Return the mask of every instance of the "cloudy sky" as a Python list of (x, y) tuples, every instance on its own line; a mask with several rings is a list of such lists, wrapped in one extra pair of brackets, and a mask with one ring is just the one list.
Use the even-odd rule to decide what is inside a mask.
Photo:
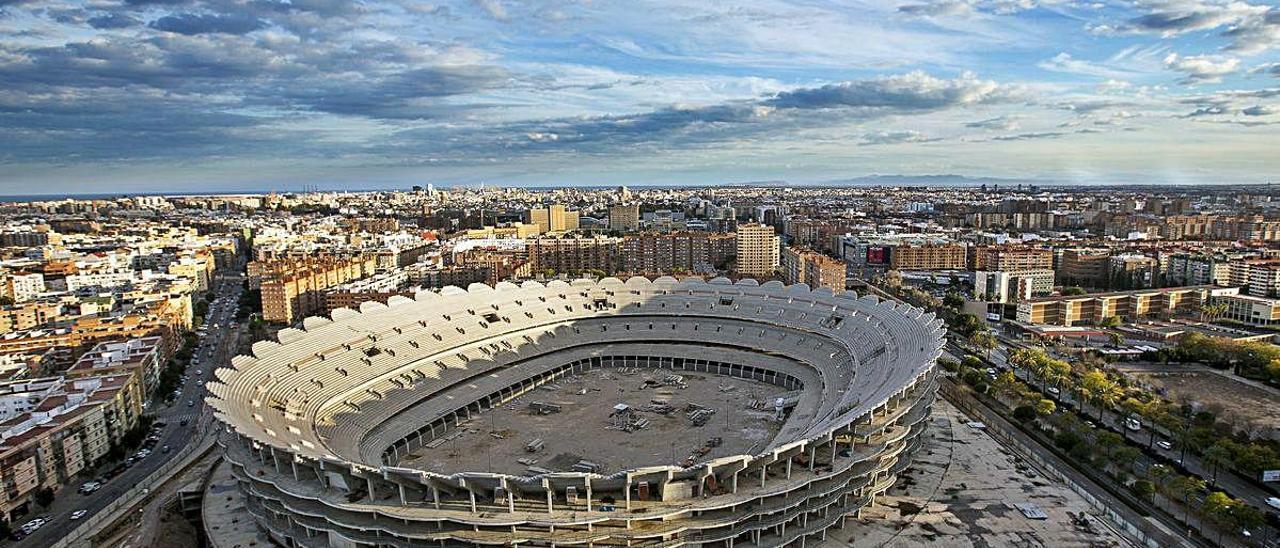
[(761, 180), (824, 181), (874, 174), (953, 174), (1081, 183), (1257, 183), (1280, 177), (1280, 6), (1275, 1), (1143, 0), (1137, 1), (1007, 0), (755, 0), (748, 2), (563, 0), (543, 2), (480, 0), (455, 2), (304, 0), (0, 0), (0, 194), (228, 189), (295, 189), (302, 185), (360, 188), (418, 184), (585, 184), (708, 183)]

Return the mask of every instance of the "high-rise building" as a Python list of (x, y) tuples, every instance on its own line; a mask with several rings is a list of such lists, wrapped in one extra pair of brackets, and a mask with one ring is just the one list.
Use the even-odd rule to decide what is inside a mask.
[(903, 244), (892, 247), (889, 253), (890, 268), (897, 270), (962, 270), (966, 268), (966, 249), (962, 245), (952, 244), (935, 245), (931, 244), (917, 245)]
[(588, 270), (599, 270), (611, 275), (617, 270), (620, 239), (603, 236), (586, 237), (563, 235), (542, 235), (525, 240), (531, 270), (535, 272), (550, 270), (557, 274), (567, 274), (576, 275)]
[(537, 225), (540, 232), (565, 232), (579, 229), (579, 212), (575, 210), (567, 210), (564, 205), (554, 204), (543, 208), (530, 209), (527, 213), (527, 222)]
[(622, 232), (632, 232), (640, 229), (640, 208), (638, 204), (620, 204), (609, 207), (609, 229)]
[(756, 223), (738, 224), (737, 235), (737, 272), (743, 276), (766, 277), (772, 276), (779, 263), (779, 253), (780, 241), (772, 226)]
[(788, 284), (803, 283), (814, 289), (824, 287), (838, 293), (845, 289), (846, 279), (846, 264), (810, 249), (787, 247), (781, 250), (780, 263), (784, 282)]
[(1058, 276), (1062, 284), (1069, 285), (1091, 287), (1105, 287), (1109, 277), (1109, 263), (1111, 256), (1110, 248), (1073, 248), (1064, 250), (1059, 261)]
[(270, 267), (261, 282), (261, 296), (264, 321), (290, 324), (323, 310), (325, 306), (324, 290), (348, 282), (372, 275), (376, 270), (376, 261), (373, 255), (353, 258), (329, 258), (300, 263), (293, 261), (282, 261)]

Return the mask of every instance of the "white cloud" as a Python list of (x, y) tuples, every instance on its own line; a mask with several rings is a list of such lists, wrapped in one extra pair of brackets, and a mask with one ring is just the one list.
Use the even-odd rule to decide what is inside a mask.
[(1241, 64), (1240, 60), (1234, 57), (1217, 55), (1201, 55), (1184, 57), (1172, 52), (1164, 60), (1165, 68), (1186, 74), (1183, 82), (1189, 84), (1216, 83), (1221, 82), (1222, 78), (1237, 71)]

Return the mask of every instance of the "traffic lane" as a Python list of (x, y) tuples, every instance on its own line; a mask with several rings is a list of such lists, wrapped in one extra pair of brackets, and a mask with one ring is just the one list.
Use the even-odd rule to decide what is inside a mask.
[[(19, 542), (24, 546), (50, 546), (82, 523), (95, 518), (98, 513), (124, 494), (150, 476), (170, 459), (177, 455), (192, 440), (195, 428), (181, 426), (179, 417), (187, 414), (185, 404), (179, 405), (175, 402), (174, 406), (160, 409), (153, 414), (167, 424), (161, 431), (159, 440), (148, 457), (129, 467), (118, 476), (109, 480), (97, 491), (83, 496), (75, 491), (80, 485), (72, 484), (65, 485), (52, 505), (44, 512), (32, 512), (22, 523), (39, 516), (47, 516), (51, 521)], [(236, 328), (231, 330), (219, 330), (211, 334), (210, 358), (219, 359), (226, 355), (231, 348), (225, 341), (238, 337), (240, 330)], [(185, 395), (202, 398), (205, 388), (204, 379), (191, 376), (182, 388)], [(70, 514), (82, 509), (87, 513), (78, 520), (70, 520)], [(14, 541), (3, 538), (0, 545), (6, 545)], [(169, 452), (162, 451), (165, 444), (171, 448)], [(191, 406), (200, 411), (203, 406)], [(226, 337), (233, 333), (237, 337)], [(193, 418), (198, 420), (199, 412)]]
[[(1103, 415), (1101, 426), (1120, 434), (1126, 439), (1145, 448), (1162, 458), (1181, 467), (1190, 473), (1212, 483), (1213, 474), (1197, 455), (1188, 452), (1184, 455), (1181, 446), (1175, 445), (1170, 449), (1161, 448), (1157, 443), (1164, 441), (1173, 444), (1177, 441), (1165, 432), (1159, 431), (1151, 425), (1144, 424), (1140, 430), (1135, 431), (1125, 426), (1120, 415), (1113, 412), (1108, 412)], [(1273, 510), (1266, 502), (1270, 494), (1230, 472), (1223, 469), (1218, 475), (1215, 489), (1224, 491), (1264, 511)], [(1087, 414), (1075, 396), (1069, 393), (1045, 394), (1058, 402), (1065, 403), (1082, 410), (1081, 414), (1090, 417), (1089, 421), (1097, 421), (1096, 414)], [(1024, 371), (1029, 379), (1033, 375), (1028, 371)]]

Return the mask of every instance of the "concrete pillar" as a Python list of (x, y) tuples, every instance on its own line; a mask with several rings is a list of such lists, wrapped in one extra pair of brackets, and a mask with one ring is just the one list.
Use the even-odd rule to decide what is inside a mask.
[[(625, 510), (630, 511), (631, 509), (631, 481), (628, 475), (624, 486), (624, 490)], [(630, 521), (631, 520), (627, 520), (628, 527), (629, 529)]]
[(791, 479), (792, 467), (792, 456), (788, 456), (786, 459), (785, 470), (785, 474), (787, 479)]
[(815, 468), (816, 456), (816, 445), (810, 442), (809, 447), (809, 461), (808, 465), (809, 471), (813, 472)]
[(434, 506), (437, 510), (441, 508), (439, 489), (433, 485), (431, 488), (433, 498)]
[(765, 486), (767, 470), (767, 464), (761, 465), (759, 478), (760, 482), (760, 488)]

